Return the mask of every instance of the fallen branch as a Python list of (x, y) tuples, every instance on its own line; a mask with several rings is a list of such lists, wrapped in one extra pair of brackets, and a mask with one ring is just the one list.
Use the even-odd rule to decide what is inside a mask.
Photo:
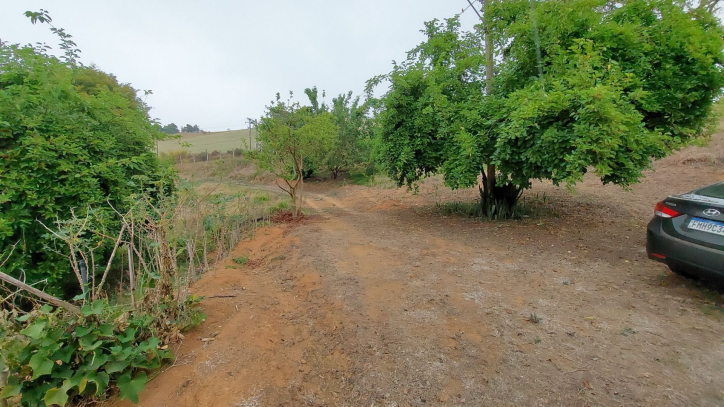
[(77, 315), (81, 315), (80, 309), (73, 305), (57, 298), (33, 287), (18, 280), (0, 271), (0, 280), (4, 281), (15, 286), (31, 293), (53, 305), (63, 308)]
[(237, 296), (235, 295), (216, 295), (212, 296), (207, 297), (209, 298), (232, 298)]

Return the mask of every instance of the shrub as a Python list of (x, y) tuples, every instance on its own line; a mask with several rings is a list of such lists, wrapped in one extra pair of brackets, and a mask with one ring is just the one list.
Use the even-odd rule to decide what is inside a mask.
[[(103, 301), (96, 301), (81, 307), (81, 315), (70, 315), (59, 309), (53, 310), (48, 304), (18, 318), (16, 311), (5, 313), (0, 321), (0, 347), (4, 350), (0, 356), (0, 371), (8, 369), (7, 382), (0, 393), (0, 400), (16, 400), (26, 406), (66, 405), (82, 399), (101, 400), (118, 390), (121, 399), (128, 399), (137, 404), (139, 394), (145, 386), (149, 372), (156, 370), (166, 361), (173, 358), (173, 354), (156, 334), (159, 317), (167, 329), (174, 326), (180, 331), (204, 319), (198, 310), (189, 313), (192, 317), (183, 321), (166, 321), (163, 315), (163, 307), (157, 309), (160, 314), (139, 311), (135, 312), (116, 312)], [(189, 297), (186, 305), (193, 309), (199, 298)]]
[[(38, 220), (50, 225), (56, 220), (69, 220), (73, 214), (85, 218), (88, 206), (104, 206), (92, 215), (103, 224), (118, 223), (114, 212), (107, 203), (122, 211), (126, 206), (126, 197), (159, 182), (167, 185), (174, 172), (161, 164), (153, 151), (154, 140), (162, 136), (148, 116), (148, 107), (138, 98), (134, 89), (93, 67), (86, 67), (48, 55), (44, 47), (19, 46), (0, 42), (0, 254), (16, 244), (13, 256), (6, 265), (6, 272), (17, 277), (23, 274), (29, 284), (47, 280), (46, 290), (53, 294), (69, 297), (76, 293), (66, 285), (73, 280), (71, 270), (66, 260), (55, 253), (55, 244)], [(103, 247), (95, 253), (101, 259), (107, 256), (110, 248)], [(119, 229), (106, 229), (109, 235), (116, 235)]]

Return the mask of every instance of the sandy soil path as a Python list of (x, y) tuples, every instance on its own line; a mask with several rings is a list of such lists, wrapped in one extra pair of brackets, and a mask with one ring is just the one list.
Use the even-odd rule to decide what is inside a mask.
[(682, 164), (678, 157), (659, 164), (643, 183), (626, 192), (588, 180), (574, 194), (542, 183), (533, 189), (559, 217), (549, 216), (500, 223), (482, 223), (436, 213), (434, 200), (473, 198), (475, 192), (437, 194), (438, 187), (427, 183), (418, 197), (399, 191), (350, 186), (339, 189), (313, 187), (307, 203), (316, 213), (300, 224), (262, 228), (254, 240), (240, 244), (232, 255), (249, 254), (257, 267), (235, 266), (227, 260), (192, 288), (204, 297), (208, 321), (188, 334), (179, 351), (178, 361), (153, 380), (141, 396), (141, 406), (250, 406), (593, 405), (724, 405), (724, 330), (721, 293), (669, 273), (665, 267), (645, 259), (645, 226), (655, 202), (665, 195), (724, 178), (723, 166)]

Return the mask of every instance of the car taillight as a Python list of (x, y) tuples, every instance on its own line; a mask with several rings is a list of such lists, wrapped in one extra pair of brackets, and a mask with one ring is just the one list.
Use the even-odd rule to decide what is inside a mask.
[(678, 212), (665, 205), (663, 201), (657, 203), (655, 207), (655, 212), (654, 210), (655, 215), (664, 218), (672, 218), (682, 215)]

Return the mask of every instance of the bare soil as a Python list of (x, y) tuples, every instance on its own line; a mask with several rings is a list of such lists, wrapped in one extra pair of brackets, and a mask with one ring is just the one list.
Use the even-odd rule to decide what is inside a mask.
[(614, 186), (603, 186), (591, 176), (573, 192), (540, 182), (526, 195), (539, 207), (536, 215), (518, 221), (484, 222), (441, 214), (435, 202), (475, 199), (476, 191), (451, 192), (434, 179), (424, 183), (418, 196), (401, 190), (313, 184), (307, 199), (308, 215), (303, 222), (278, 224), (262, 229), (252, 241), (242, 242), (230, 257), (249, 255), (251, 265), (241, 266), (227, 260), (193, 286), (193, 292), (203, 295), (208, 321), (188, 333), (177, 352), (178, 360), (151, 382), (141, 396), (141, 406), (339, 406), (576, 405), (719, 406), (724, 405), (724, 316), (721, 291), (670, 273), (666, 267), (645, 258), (645, 228), (656, 202), (671, 193), (683, 192), (724, 178), (724, 139), (718, 135), (708, 148), (691, 148), (657, 163), (642, 182), (628, 191)]

